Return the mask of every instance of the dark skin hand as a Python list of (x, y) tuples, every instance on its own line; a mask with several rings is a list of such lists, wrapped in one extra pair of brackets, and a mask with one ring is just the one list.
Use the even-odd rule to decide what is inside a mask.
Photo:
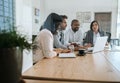
[(93, 44), (89, 43), (88, 44), (83, 47), (89, 48), (87, 47), (92, 47), (92, 45)]
[(73, 47), (79, 47), (79, 45), (75, 43), (72, 43), (70, 44), (75, 46)]
[(75, 43), (71, 43), (71, 45), (74, 45), (74, 50), (77, 51), (80, 49), (87, 49), (87, 48), (92, 46), (90, 43), (85, 46), (80, 46), (80, 45)]

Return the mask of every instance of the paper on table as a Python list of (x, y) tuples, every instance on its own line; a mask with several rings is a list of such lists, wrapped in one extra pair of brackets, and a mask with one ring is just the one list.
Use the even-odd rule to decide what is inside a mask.
[(75, 57), (77, 56), (73, 53), (61, 53), (60, 52), (59, 57), (72, 57), (70, 58)]

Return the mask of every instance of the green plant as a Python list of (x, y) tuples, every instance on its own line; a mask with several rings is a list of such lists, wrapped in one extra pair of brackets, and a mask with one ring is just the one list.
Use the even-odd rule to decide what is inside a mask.
[(26, 36), (25, 36), (18, 34), (17, 33), (15, 30), (15, 29), (11, 30), (6, 31), (8, 30), (6, 30), (0, 31), (0, 48), (7, 48), (16, 47), (20, 47), (22, 49), (29, 49), (27, 50), (31, 49), (31, 44), (27, 41)]

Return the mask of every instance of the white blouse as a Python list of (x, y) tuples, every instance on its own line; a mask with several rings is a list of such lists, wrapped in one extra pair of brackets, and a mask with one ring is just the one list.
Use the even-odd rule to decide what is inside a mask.
[(96, 38), (99, 37), (100, 37), (100, 33), (98, 31), (97, 35), (94, 31), (93, 33), (93, 43), (95, 46)]
[(33, 50), (33, 61), (34, 63), (41, 59), (45, 57), (47, 58), (51, 58), (57, 55), (58, 54), (54, 51), (53, 50), (53, 37), (52, 33), (48, 30), (47, 29), (43, 29), (43, 30), (39, 32), (39, 33), (35, 39), (34, 45), (37, 47), (34, 49)]

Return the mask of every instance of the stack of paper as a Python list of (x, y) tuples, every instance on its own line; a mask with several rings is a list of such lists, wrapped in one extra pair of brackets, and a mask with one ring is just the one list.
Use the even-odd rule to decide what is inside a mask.
[(59, 57), (72, 57), (70, 58), (75, 57), (77, 56), (73, 53), (61, 53), (60, 52)]

